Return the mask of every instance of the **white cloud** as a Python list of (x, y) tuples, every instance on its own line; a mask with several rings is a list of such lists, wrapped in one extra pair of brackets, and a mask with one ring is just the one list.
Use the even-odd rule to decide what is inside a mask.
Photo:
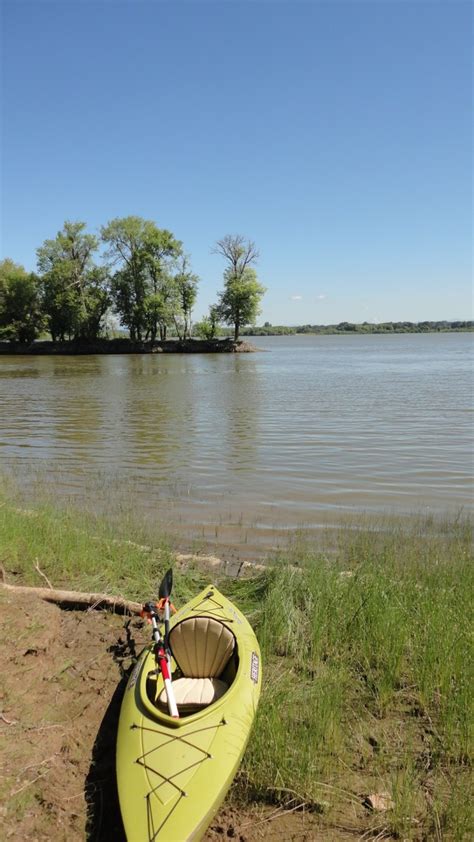
[(319, 294), (317, 297), (318, 300), (323, 300), (327, 298), (326, 294)]
[(300, 295), (292, 295), (291, 297), (290, 295), (290, 300), (297, 301), (303, 300), (301, 299), (304, 298)]

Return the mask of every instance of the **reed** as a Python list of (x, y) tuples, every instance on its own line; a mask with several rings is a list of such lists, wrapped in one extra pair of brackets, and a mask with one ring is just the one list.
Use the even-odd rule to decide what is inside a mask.
[(386, 830), (403, 839), (434, 838), (466, 838), (473, 821), (468, 798), (473, 749), (472, 735), (474, 687), (473, 682), (471, 609), (474, 589), (470, 524), (459, 519), (444, 523), (416, 520), (402, 529), (379, 523), (378, 528), (346, 529), (338, 533), (338, 551), (334, 558), (301, 543), (268, 571), (266, 592), (256, 619), (267, 675), (254, 738), (246, 755), (242, 787), (263, 800), (270, 792), (296, 792), (301, 800), (334, 817), (344, 803), (352, 816), (355, 794), (384, 791), (394, 804), (384, 815)]

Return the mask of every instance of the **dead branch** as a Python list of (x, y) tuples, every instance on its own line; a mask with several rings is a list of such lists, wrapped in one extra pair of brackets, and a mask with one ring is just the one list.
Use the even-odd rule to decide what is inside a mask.
[(34, 566), (37, 571), (44, 579), (48, 585), (49, 589), (53, 589), (53, 586), (50, 581), (46, 575), (41, 569), (39, 566), (39, 564), (37, 560)]
[(99, 609), (106, 609), (118, 614), (139, 614), (142, 608), (140, 603), (130, 601), (118, 596), (112, 596), (103, 594), (89, 593), (55, 589), (13, 585), (0, 581), (0, 588), (19, 595), (30, 596), (35, 596), (49, 602), (63, 606), (74, 607), (78, 609), (83, 609), (93, 607)]
[(9, 725), (13, 725), (17, 724), (17, 721), (8, 719), (4, 714), (0, 712), (0, 720), (4, 722), (5, 724)]
[(49, 769), (37, 776), (32, 780), (25, 783), (19, 788), (15, 790), (10, 793), (10, 798), (20, 793), (30, 786), (37, 782), (48, 774), (50, 770)]

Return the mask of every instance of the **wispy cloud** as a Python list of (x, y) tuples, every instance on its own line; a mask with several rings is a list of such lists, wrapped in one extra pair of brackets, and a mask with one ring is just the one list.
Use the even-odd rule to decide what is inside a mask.
[(327, 298), (326, 294), (319, 294), (317, 297), (318, 300), (323, 300)]
[(300, 295), (292, 295), (291, 297), (290, 295), (290, 300), (297, 301), (303, 300), (301, 299), (304, 298)]

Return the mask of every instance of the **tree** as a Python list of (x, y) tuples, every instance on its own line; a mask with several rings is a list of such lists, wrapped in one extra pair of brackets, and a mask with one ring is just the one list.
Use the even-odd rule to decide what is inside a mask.
[(16, 264), (11, 259), (6, 259), (0, 262), (0, 337), (8, 340), (22, 342), (32, 342), (38, 335), (42, 326), (42, 319), (39, 295), (38, 280), (34, 274), (26, 271), (23, 266)]
[(227, 235), (216, 242), (213, 252), (221, 255), (226, 259), (233, 275), (237, 277), (241, 276), (247, 267), (254, 263), (258, 260), (259, 253), (254, 242), (246, 239), (241, 235)]
[(167, 336), (167, 328), (173, 318), (175, 306), (173, 291), (170, 285), (164, 286), (162, 290), (148, 294), (144, 300), (145, 336), (145, 340), (154, 343), (159, 329), (161, 341), (165, 341)]
[(199, 280), (198, 276), (191, 272), (189, 266), (189, 259), (185, 254), (181, 259), (178, 271), (173, 279), (175, 290), (178, 311), (174, 316), (174, 321), (178, 337), (182, 340), (186, 340), (191, 334), (191, 326), (192, 312), (197, 296), (197, 287)]
[(66, 221), (54, 240), (46, 240), (37, 251), (38, 269), (41, 274), (43, 306), (50, 332), (53, 340), (69, 338), (92, 340), (100, 334), (103, 319), (110, 303), (109, 278), (106, 269), (94, 265), (93, 254), (98, 248), (99, 242), (94, 235), (85, 233), (86, 223)]
[(216, 338), (221, 331), (219, 324), (219, 308), (215, 305), (211, 305), (209, 308), (209, 315), (202, 318), (202, 320), (194, 325), (194, 331), (197, 336), (206, 340), (212, 340)]
[(86, 340), (94, 340), (103, 332), (105, 323), (105, 318), (111, 304), (110, 285), (110, 280), (108, 271), (106, 267), (95, 266), (89, 270), (87, 277), (87, 286), (84, 293), (82, 304), (79, 328), (78, 332), (80, 337)]
[(172, 319), (173, 308), (169, 305), (174, 293), (170, 281), (169, 264), (181, 254), (182, 245), (171, 232), (157, 227), (154, 222), (145, 220), (140, 217), (130, 216), (123, 218), (116, 218), (101, 228), (102, 241), (107, 245), (106, 256), (117, 269), (112, 279), (112, 292), (115, 308), (123, 324), (128, 328), (132, 341), (140, 341), (145, 337), (154, 341), (159, 328), (161, 338), (166, 338), (166, 328)]
[(79, 321), (80, 308), (76, 289), (69, 273), (69, 266), (62, 264), (53, 267), (41, 277), (41, 293), (42, 309), (45, 317), (46, 325), (53, 341), (63, 341), (74, 337)]
[(254, 242), (246, 239), (240, 235), (227, 235), (216, 243), (214, 251), (224, 257), (227, 262), (227, 267), (224, 272), (224, 290), (219, 295), (218, 311), (221, 320), (228, 324), (234, 324), (234, 341), (238, 340), (241, 328), (245, 325), (254, 323), (259, 311), (259, 302), (266, 289), (258, 281), (256, 271), (250, 266), (257, 260), (259, 255)]

